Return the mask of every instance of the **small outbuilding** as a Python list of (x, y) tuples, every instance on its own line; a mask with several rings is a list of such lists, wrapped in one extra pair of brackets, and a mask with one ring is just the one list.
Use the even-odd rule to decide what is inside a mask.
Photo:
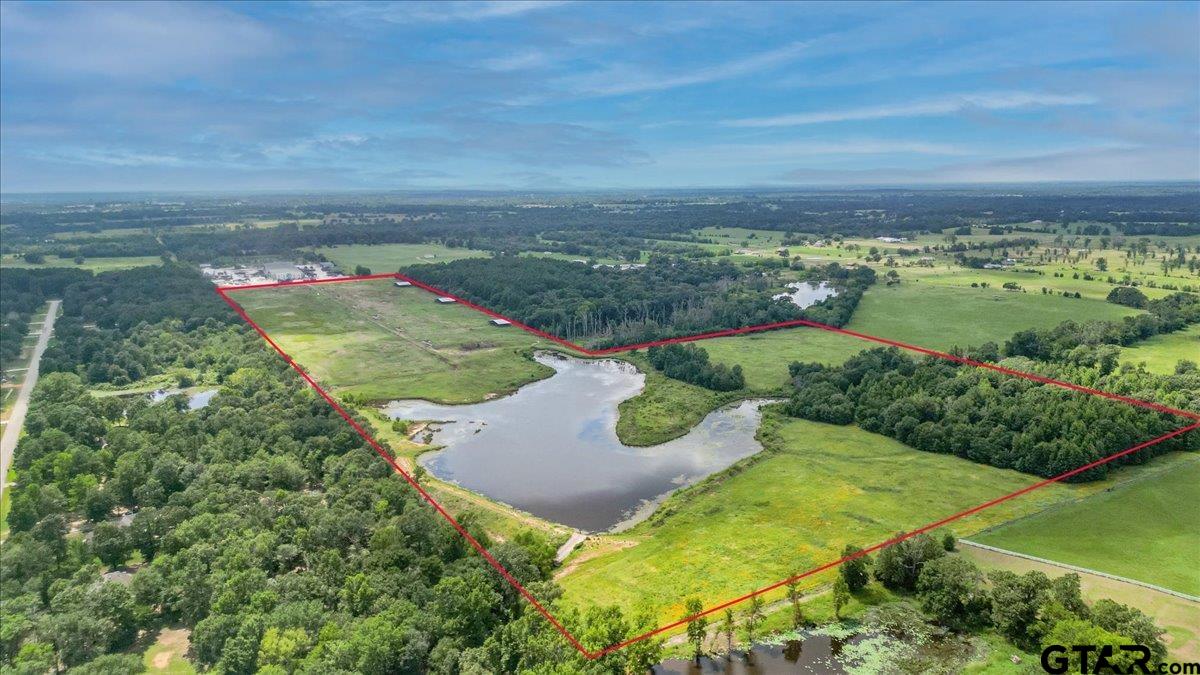
[(507, 320), (503, 319), (496, 318), (490, 320), (490, 323), (495, 326), (504, 327), (510, 326), (511, 322)]
[(447, 296), (437, 297), (436, 302), (440, 304), (449, 304), (457, 302), (454, 298)]
[(398, 280), (394, 282), (394, 287), (408, 287), (412, 286), (412, 282), (407, 281)]

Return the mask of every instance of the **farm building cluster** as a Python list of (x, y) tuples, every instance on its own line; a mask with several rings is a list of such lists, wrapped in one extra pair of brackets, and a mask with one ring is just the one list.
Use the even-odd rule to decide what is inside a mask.
[(296, 263), (280, 261), (255, 264), (239, 265), (228, 267), (219, 267), (204, 263), (200, 266), (202, 274), (216, 284), (224, 286), (239, 286), (255, 284), (342, 277), (342, 273), (333, 262), (305, 263)]

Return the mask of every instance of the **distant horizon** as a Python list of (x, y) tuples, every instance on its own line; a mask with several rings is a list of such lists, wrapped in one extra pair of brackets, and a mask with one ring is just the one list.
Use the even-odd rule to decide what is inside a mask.
[(394, 190), (575, 191), (774, 188), (1200, 181), (1200, 2), (897, 3), (341, 2), (46, 3), (11, 0), (0, 4), (0, 190), (7, 194), (150, 192), (277, 192)]
[(648, 193), (655, 194), (688, 193), (722, 193), (746, 191), (774, 193), (810, 193), (911, 191), (926, 192), (949, 191), (978, 191), (1003, 188), (1019, 188), (1052, 190), (1056, 188), (1154, 188), (1192, 188), (1200, 192), (1200, 180), (1181, 179), (1177, 180), (1112, 181), (1069, 181), (909, 184), (831, 184), (783, 186), (746, 185), (675, 187), (615, 188), (592, 187), (531, 189), (417, 188), (340, 188), (323, 189), (166, 190), (50, 191), (0, 192), (0, 202), (18, 197), (93, 197), (126, 195), (131, 196), (227, 197), (246, 196), (329, 196), (361, 194), (433, 195), (446, 194), (573, 196), (571, 195)]

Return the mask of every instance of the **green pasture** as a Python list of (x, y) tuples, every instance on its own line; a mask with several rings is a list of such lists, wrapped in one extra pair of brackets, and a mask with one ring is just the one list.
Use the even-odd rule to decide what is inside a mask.
[[(526, 257), (533, 257), (572, 261), (584, 260), (599, 264), (616, 265), (629, 263), (630, 261), (613, 258), (601, 257), (595, 258), (579, 255), (555, 252), (537, 251), (524, 251), (520, 255)], [(647, 257), (644, 251), (640, 259), (644, 262)]]
[(706, 340), (697, 344), (707, 350), (712, 361), (731, 365), (741, 365), (746, 378), (747, 389), (770, 392), (789, 383), (788, 365), (794, 361), (823, 363), (830, 365), (840, 364), (853, 355), (874, 345), (856, 338), (813, 328), (800, 327), (739, 336)]
[(444, 403), (473, 402), (511, 391), (524, 384), (549, 376), (553, 371), (529, 358), (530, 351), (545, 342), (513, 327), (493, 327), (486, 316), (461, 304), (438, 305), (431, 294), (415, 287), (395, 288), (390, 280), (355, 282), (240, 291), (231, 296), (299, 363), (314, 376), (341, 393), (352, 393), (374, 402), (402, 398), (419, 398)]
[[(593, 538), (566, 563), (568, 572), (559, 579), (568, 602), (581, 606), (593, 601), (630, 607), (647, 598), (665, 619), (679, 616), (683, 599), (694, 594), (708, 604), (731, 598), (784, 577), (838, 558), (846, 544), (865, 546), (1034, 483), (1036, 478), (954, 457), (917, 451), (889, 438), (857, 429), (792, 419), (767, 411), (760, 434), (765, 451), (670, 497), (654, 517), (627, 532)], [(1075, 496), (1099, 490), (1099, 485), (1074, 486), (1052, 485), (952, 524), (956, 535), (967, 535)], [(820, 584), (816, 578), (805, 586)]]
[(1196, 562), (1200, 537), (1200, 458), (1191, 455), (1187, 461), (1176, 462), (1166, 470), (1143, 470), (1138, 477), (1103, 492), (1000, 527), (974, 538), (979, 543), (1155, 584), (1193, 595), (1200, 595), (1200, 567)]
[(905, 281), (892, 287), (877, 284), (866, 291), (847, 329), (940, 350), (956, 347), (978, 346), (990, 340), (1001, 345), (1017, 331), (1032, 328), (1049, 328), (1068, 320), (1118, 320), (1122, 317), (1137, 314), (1137, 310), (1090, 298), (1074, 299), (1031, 292), (1025, 293), (995, 289), (949, 287), (918, 281)]
[(451, 248), (438, 244), (421, 244), (342, 245), (338, 246), (315, 248), (315, 252), (323, 254), (349, 274), (358, 264), (369, 268), (375, 273), (395, 273), (399, 268), (413, 265), (446, 262), (469, 258), (486, 257), (488, 252), (462, 248)]
[(1122, 349), (1121, 361), (1132, 363), (1144, 363), (1150, 372), (1165, 374), (1172, 373), (1180, 360), (1189, 360), (1200, 364), (1200, 325), (1192, 325), (1187, 329), (1167, 334), (1157, 335), (1139, 343)]
[[(918, 279), (933, 284), (957, 287), (970, 287), (971, 283), (988, 283), (991, 287), (999, 289), (1005, 283), (1015, 283), (1030, 293), (1041, 293), (1042, 286), (1059, 294), (1063, 292), (1079, 293), (1086, 298), (1104, 300), (1116, 285), (1107, 281), (1110, 275), (1119, 281), (1124, 278), (1124, 272), (1100, 272), (1094, 267), (1057, 264), (1035, 265), (1020, 264), (1004, 270), (978, 270), (940, 263), (933, 267), (906, 267), (901, 270), (902, 278)], [(1153, 279), (1157, 286), (1168, 284), (1179, 287), (1200, 284), (1200, 278), (1173, 271), (1171, 277), (1144, 273), (1130, 276), (1143, 283), (1139, 287), (1149, 298), (1158, 298), (1174, 292), (1168, 289), (1145, 285), (1145, 281)], [(1091, 280), (1084, 278), (1088, 273), (1092, 276)], [(1055, 271), (1063, 275), (1058, 277), (1054, 276)], [(1080, 278), (1074, 278), (1077, 272)]]
[(95, 273), (162, 264), (162, 259), (157, 256), (141, 256), (90, 258), (86, 258), (82, 264), (76, 264), (72, 258), (60, 258), (56, 256), (46, 255), (44, 264), (32, 264), (27, 262), (18, 255), (14, 254), (10, 254), (0, 257), (0, 267), (16, 269), (35, 269), (68, 267), (88, 270)]

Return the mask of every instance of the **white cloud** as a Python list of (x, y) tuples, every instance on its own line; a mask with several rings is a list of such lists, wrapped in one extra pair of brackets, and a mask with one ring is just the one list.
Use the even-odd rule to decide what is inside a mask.
[(552, 60), (545, 52), (535, 49), (526, 49), (519, 51), (485, 59), (480, 63), (486, 69), (498, 72), (509, 72), (541, 68), (549, 64)]
[(536, 11), (546, 10), (566, 3), (559, 0), (491, 0), (482, 2), (460, 1), (416, 2), (318, 2), (313, 4), (347, 18), (400, 24), (421, 23), (436, 23), (456, 21), (477, 21), (513, 17)]
[(270, 29), (255, 20), (217, 6), (188, 3), (82, 3), (62, 5), (52, 13), (46, 7), (4, 3), (0, 16), (4, 37), (2, 49), (3, 60), (28, 65), (42, 73), (133, 81), (144, 83), (220, 72), (236, 63), (274, 52), (282, 42)]
[(859, 184), (1020, 183), (1082, 181), (1097, 182), (1124, 182), (1174, 180), (1200, 181), (1200, 153), (1194, 148), (1156, 146), (1124, 147), (1101, 146), (995, 160), (949, 164), (929, 169), (882, 168), (859, 170), (834, 170), (807, 168), (790, 171), (783, 177), (787, 182), (801, 184)]
[(835, 122), (867, 120), (888, 118), (942, 116), (973, 110), (1005, 110), (1047, 107), (1088, 105), (1096, 103), (1098, 99), (1088, 94), (1070, 94), (1064, 95), (1033, 92), (1012, 91), (1008, 92), (987, 92), (958, 94), (910, 102), (752, 118), (726, 120), (723, 125), (737, 127), (772, 127), (795, 126)]
[(816, 157), (828, 160), (844, 157), (903, 155), (960, 156), (974, 154), (967, 149), (951, 144), (912, 140), (859, 138), (839, 140), (808, 139), (770, 143), (726, 143), (675, 149), (656, 154), (654, 158), (657, 165), (694, 167), (700, 165), (741, 166), (753, 167), (783, 163), (793, 165), (799, 160)]
[(568, 88), (579, 94), (601, 96), (620, 95), (664, 90), (733, 78), (778, 66), (791, 61), (800, 56), (807, 49), (804, 42), (794, 42), (784, 46), (730, 61), (701, 67), (675, 74), (647, 73), (641, 68), (628, 64), (599, 71), (572, 78), (567, 82)]

